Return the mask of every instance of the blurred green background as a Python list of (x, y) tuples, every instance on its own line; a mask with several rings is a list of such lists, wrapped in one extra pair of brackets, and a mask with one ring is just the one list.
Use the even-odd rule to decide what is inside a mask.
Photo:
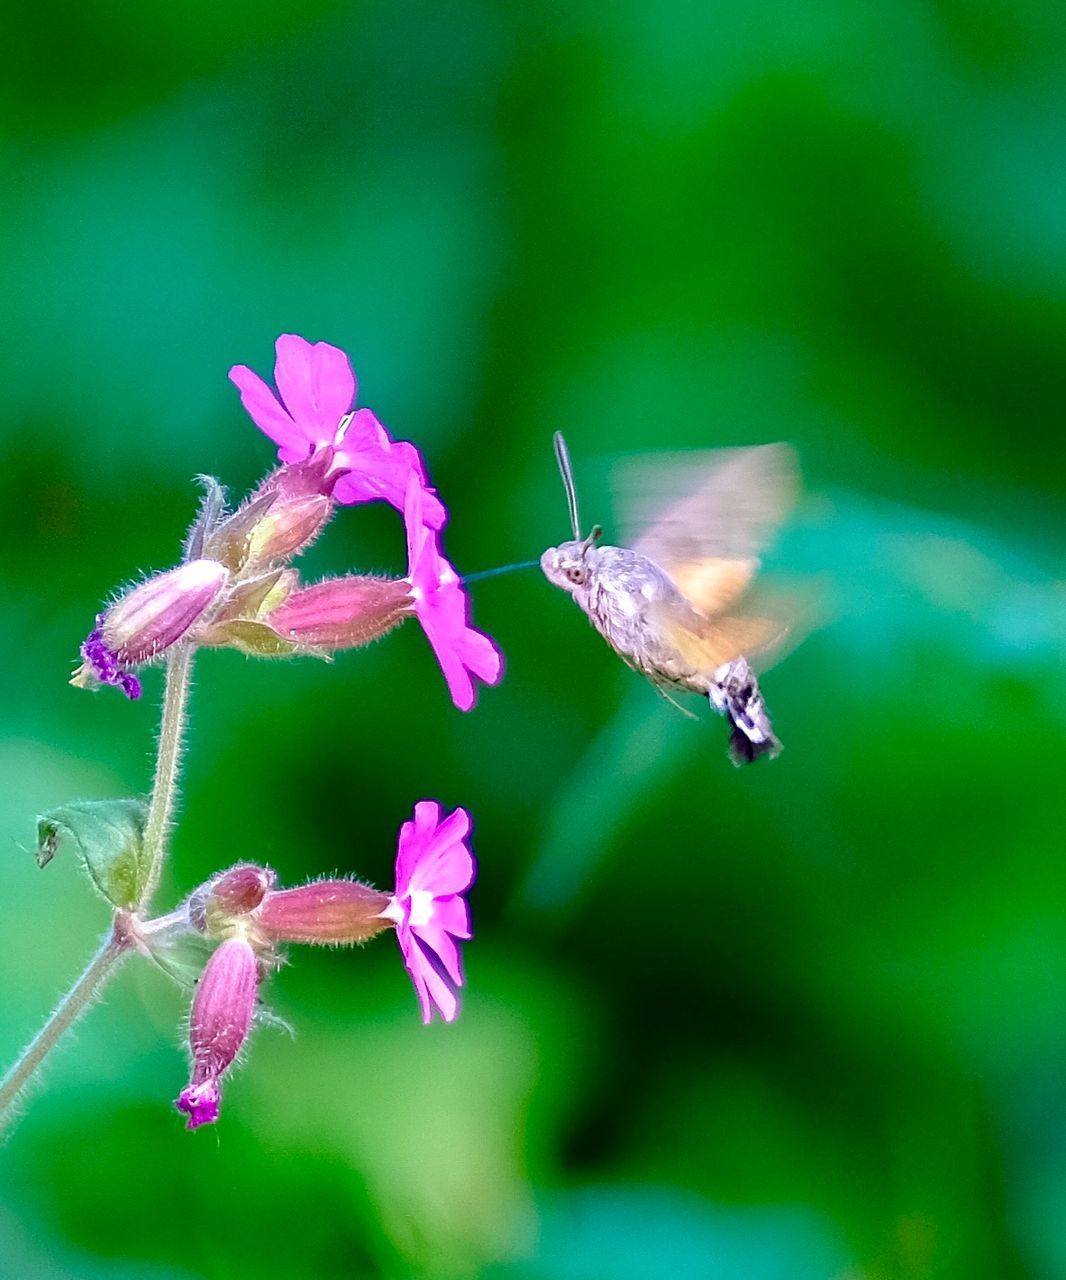
[[(59, 1055), (0, 1157), (0, 1275), (21, 1280), (206, 1280), (485, 1276), (497, 1280), (1066, 1278), (1066, 891), (1061, 867), (1066, 703), (1062, 408), (1066, 397), (1066, 17), (1052, 0), (566, 3), (189, 1), (184, 3), (8, 6), (0, 33), (4, 370), (0, 438), (2, 981), (0, 1057), (11, 1058), (91, 951), (107, 917), (67, 857), (39, 873), (28, 851), (34, 813), (68, 799), (133, 794), (148, 787), (159, 675), (138, 705), (66, 686), (79, 643), (112, 587), (175, 560), (201, 471), (245, 491), (273, 461), (224, 375), (234, 361), (270, 374), (275, 335), (289, 330), (351, 351), (362, 397), (398, 435), (419, 442), (453, 514), (447, 549), (466, 572), (535, 555), (567, 529), (549, 434), (567, 428), (587, 516), (609, 520), (607, 462), (624, 450), (793, 440), (812, 496), (775, 559), (833, 581), (832, 621), (763, 682), (786, 751), (776, 763), (733, 771), (720, 721), (687, 722), (611, 656), (570, 602), (533, 572), (478, 584), (475, 617), (504, 647), (508, 677), (467, 717), (456, 712), (416, 627), (336, 663), (281, 666), (210, 652), (200, 660), (183, 803), (165, 903), (236, 858), (268, 860), (286, 881), (340, 869), (388, 884), (397, 827), (424, 795), (471, 808), (481, 866), (463, 1015), (426, 1029), (390, 939), (361, 952), (296, 953), (270, 997), (296, 1034), (259, 1030), (215, 1129), (188, 1136), (170, 1103), (185, 1079), (181, 995), (145, 964), (131, 964)], [(309, 558), (316, 571), (402, 567), (402, 527), (391, 510), (345, 509)]]

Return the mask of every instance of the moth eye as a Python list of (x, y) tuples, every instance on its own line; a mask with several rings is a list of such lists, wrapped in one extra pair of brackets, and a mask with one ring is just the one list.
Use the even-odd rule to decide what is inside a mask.
[(566, 569), (566, 576), (572, 583), (580, 585), (585, 581), (585, 572), (580, 566), (571, 566)]

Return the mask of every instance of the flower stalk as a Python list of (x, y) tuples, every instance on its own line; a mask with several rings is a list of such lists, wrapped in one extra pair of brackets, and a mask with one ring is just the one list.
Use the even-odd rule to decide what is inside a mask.
[(191, 644), (181, 644), (169, 652), (166, 662), (164, 693), (156, 765), (144, 836), (144, 849), (149, 864), (143, 891), (136, 907), (141, 914), (149, 906), (160, 881), (177, 793), (194, 649)]
[(15, 1116), (15, 1104), (19, 1096), (35, 1076), (49, 1054), (94, 1000), (104, 984), (112, 975), (120, 959), (126, 954), (127, 946), (114, 932), (105, 941), (82, 974), (63, 998), (42, 1028), (0, 1082), (0, 1135)]
[[(144, 847), (149, 861), (145, 885), (136, 910), (144, 912), (158, 887), (165, 859), (166, 845), (176, 799), (194, 647), (184, 643), (173, 648), (167, 656), (164, 697), (153, 786), (145, 828)], [(131, 934), (119, 927), (120, 915), (116, 915), (110, 935), (38, 1033), (0, 1083), (0, 1134), (14, 1116), (14, 1102), (36, 1075), (49, 1055), (97, 995), (131, 945)]]

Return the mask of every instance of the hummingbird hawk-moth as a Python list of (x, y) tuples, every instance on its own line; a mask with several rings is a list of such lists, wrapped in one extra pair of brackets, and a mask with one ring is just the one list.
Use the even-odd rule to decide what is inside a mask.
[(665, 463), (645, 468), (631, 487), (638, 521), (643, 527), (631, 548), (601, 544), (602, 529), (597, 525), (583, 538), (568, 450), (561, 432), (553, 440), (568, 502), (573, 539), (545, 550), (539, 563), (548, 580), (569, 593), (614, 651), (669, 699), (673, 690), (700, 694), (731, 723), (730, 756), (735, 764), (749, 763), (764, 755), (774, 756), (781, 750), (749, 659), (764, 658), (782, 645), (790, 625), (752, 586), (762, 550), (792, 503), (796, 486), (792, 450), (781, 444), (690, 455), (672, 469)]

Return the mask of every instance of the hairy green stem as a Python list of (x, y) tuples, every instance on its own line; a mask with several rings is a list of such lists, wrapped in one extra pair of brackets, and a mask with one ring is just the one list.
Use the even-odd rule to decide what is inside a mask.
[(165, 859), (166, 848), (176, 797), (194, 647), (188, 644), (181, 644), (172, 649), (167, 659), (162, 712), (159, 734), (157, 761), (143, 839), (148, 868), (144, 888), (136, 908), (139, 915), (150, 903), (158, 887)]
[[(191, 644), (175, 646), (167, 660), (156, 766), (142, 844), (149, 864), (144, 887), (134, 914), (140, 914), (149, 905), (160, 882), (176, 797), (194, 648)], [(8, 1126), (15, 1114), (14, 1103), (61, 1038), (91, 1003), (130, 946), (129, 919), (120, 914), (115, 919), (112, 932), (31, 1043), (0, 1082), (0, 1133)]]
[(46, 1057), (65, 1033), (88, 1007), (127, 950), (126, 946), (112, 934), (106, 940), (83, 973), (60, 1002), (41, 1030), (0, 1082), (0, 1133), (6, 1128), (15, 1115), (14, 1105), (20, 1093), (31, 1080)]

